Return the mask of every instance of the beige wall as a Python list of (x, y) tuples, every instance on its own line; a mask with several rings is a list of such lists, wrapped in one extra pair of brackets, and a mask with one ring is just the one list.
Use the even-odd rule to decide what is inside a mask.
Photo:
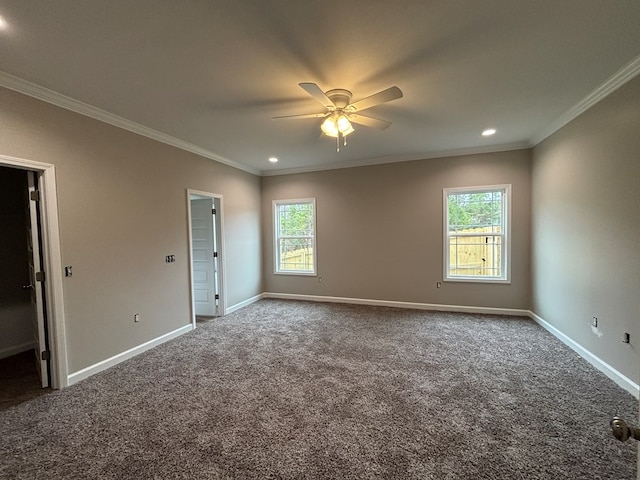
[[(594, 106), (534, 149), (532, 175), (533, 221), (532, 263), (533, 267), (532, 306), (535, 313), (635, 382), (639, 382), (640, 308), (640, 218), (638, 209), (640, 204), (640, 76)], [(593, 333), (590, 325), (593, 316), (598, 316), (602, 337)], [(631, 346), (620, 343), (624, 332), (631, 333)]]
[[(529, 309), (530, 201), (530, 150), (435, 159), (262, 178), (263, 247), (265, 292), (286, 293), (439, 304), (522, 309)], [(509, 285), (447, 282), (439, 290), (435, 284), (443, 278), (443, 188), (493, 184), (513, 184), (512, 219), (512, 281)], [(273, 225), (272, 200), (314, 197), (317, 202), (317, 229), (318, 273), (323, 279), (321, 284), (316, 277), (275, 275), (273, 265)]]
[[(69, 374), (191, 323), (190, 306), (186, 188), (222, 194), (224, 198), (227, 306), (232, 306), (261, 293), (260, 178), (247, 173), (5, 89), (0, 89), (0, 154), (48, 163), (56, 165), (61, 244), (63, 265), (73, 265), (73, 277), (64, 279), (64, 290)], [(165, 264), (164, 257), (170, 253), (176, 256), (176, 263)], [(133, 313), (140, 313), (141, 323), (133, 323)]]

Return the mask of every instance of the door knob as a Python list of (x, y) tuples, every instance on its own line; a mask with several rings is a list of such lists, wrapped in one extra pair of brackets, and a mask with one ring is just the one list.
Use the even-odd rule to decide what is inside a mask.
[(24, 290), (33, 289), (34, 287), (34, 285), (33, 284), (29, 284), (27, 285), (23, 285), (22, 288)]
[(629, 426), (624, 420), (618, 417), (614, 417), (610, 422), (610, 425), (612, 429), (613, 436), (617, 439), (623, 442), (629, 440), (627, 439), (632, 438), (636, 440), (640, 440), (640, 429), (636, 427)]

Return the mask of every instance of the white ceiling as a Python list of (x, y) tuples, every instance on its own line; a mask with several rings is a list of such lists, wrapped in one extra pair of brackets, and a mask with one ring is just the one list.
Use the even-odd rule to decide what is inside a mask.
[[(59, 97), (57, 103), (110, 121), (262, 175), (430, 157), (463, 152), (488, 151), (531, 146), (553, 130), (612, 79), (636, 75), (640, 61), (640, 1), (636, 0), (354, 0), (56, 0), (1, 0), (0, 14), (7, 24), (0, 37), (0, 84), (41, 97), (56, 96), (42, 87), (80, 102)], [(343, 88), (353, 91), (355, 101), (395, 84), (403, 90), (404, 98), (370, 109), (365, 113), (394, 122), (386, 131), (357, 126), (346, 147), (336, 153), (335, 140), (320, 135), (320, 119), (271, 120), (275, 116), (320, 112), (324, 109), (297, 85), (301, 82), (314, 82), (324, 89)], [(487, 139), (479, 135), (485, 127), (496, 127), (499, 133)], [(274, 167), (266, 159), (273, 154), (281, 159)]]

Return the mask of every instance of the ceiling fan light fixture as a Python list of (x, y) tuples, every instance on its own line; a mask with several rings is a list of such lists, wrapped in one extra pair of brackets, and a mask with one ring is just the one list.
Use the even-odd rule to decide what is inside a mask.
[(321, 129), (327, 136), (336, 137), (339, 135), (339, 130), (336, 123), (335, 119), (333, 115), (326, 118), (322, 124)]
[(355, 131), (353, 126), (352, 126), (350, 122), (348, 122), (348, 125), (343, 129), (339, 129), (342, 136), (345, 137)]
[(355, 131), (352, 122), (362, 125), (383, 130), (389, 126), (391, 122), (360, 114), (359, 112), (403, 97), (402, 91), (396, 86), (390, 87), (377, 93), (351, 104), (352, 94), (349, 90), (341, 89), (334, 89), (324, 92), (317, 84), (310, 82), (303, 82), (298, 85), (318, 102), (322, 104), (327, 111), (323, 113), (316, 113), (296, 115), (289, 115), (272, 118), (323, 118), (321, 129), (325, 135), (336, 139), (337, 151), (339, 151), (341, 137), (345, 147), (347, 143), (347, 136)]
[(339, 114), (337, 118), (336, 123), (337, 128), (340, 132), (343, 135), (347, 135), (347, 134), (352, 132), (353, 128), (349, 120), (346, 115), (342, 114)]
[(321, 126), (321, 130), (328, 136), (335, 137), (341, 136), (344, 137), (355, 131), (346, 114), (339, 112), (334, 112), (325, 119)]

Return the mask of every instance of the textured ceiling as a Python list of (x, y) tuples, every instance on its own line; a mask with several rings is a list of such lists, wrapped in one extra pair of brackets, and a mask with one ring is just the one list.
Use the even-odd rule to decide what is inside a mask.
[[(8, 28), (0, 32), (0, 71), (170, 136), (210, 156), (263, 174), (432, 157), (467, 151), (489, 151), (532, 145), (567, 113), (640, 55), (640, 0), (420, 0), (386, 1), (200, 0), (68, 0), (46, 1), (2, 0), (0, 10)], [(351, 89), (355, 101), (395, 84), (403, 90), (404, 98), (367, 110), (367, 114), (394, 122), (387, 130), (380, 131), (361, 126), (348, 138), (348, 145), (337, 153), (334, 140), (320, 135), (320, 119), (271, 120), (275, 116), (320, 112), (324, 108), (298, 86), (299, 82), (315, 82), (325, 90), (339, 88)], [(496, 135), (485, 139), (479, 133), (488, 126), (499, 129)], [(275, 167), (266, 161), (273, 154), (281, 159)]]

